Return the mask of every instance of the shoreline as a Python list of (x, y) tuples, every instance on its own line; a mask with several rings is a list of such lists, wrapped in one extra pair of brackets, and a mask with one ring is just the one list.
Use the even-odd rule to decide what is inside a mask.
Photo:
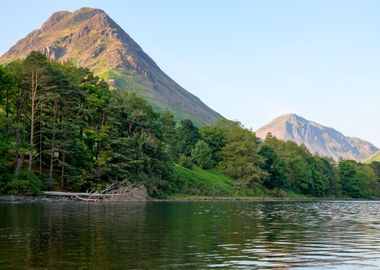
[(13, 195), (0, 195), (0, 204), (3, 203), (45, 203), (68, 202), (75, 202), (75, 201), (67, 197), (60, 197), (62, 198), (43, 196), (33, 196)]
[(324, 202), (333, 201), (337, 202), (342, 201), (371, 201), (375, 202), (380, 200), (379, 198), (375, 199), (353, 198), (339, 198), (327, 197), (323, 198), (307, 197), (302, 196), (298, 197), (270, 197), (266, 196), (256, 197), (245, 196), (239, 197), (215, 197), (211, 196), (189, 195), (182, 195), (180, 196), (173, 196), (161, 199), (151, 198), (147, 200), (136, 200), (114, 201), (85, 202), (67, 197), (55, 197), (42, 195), (36, 196), (14, 195), (0, 195), (0, 203), (13, 203), (17, 204), (24, 203), (65, 203), (69, 202), (78, 203), (123, 203), (146, 202)]
[(234, 202), (240, 202), (238, 201), (245, 202), (243, 201), (250, 202), (316, 202), (321, 201), (319, 202), (336, 201), (336, 202), (343, 201), (380, 201), (380, 198), (367, 199), (365, 198), (351, 198), (343, 197), (339, 198), (335, 197), (320, 197), (322, 198), (314, 197), (299, 196), (295, 197), (283, 197), (257, 196), (259, 197), (251, 196), (222, 197), (202, 196), (186, 196), (184, 197), (171, 197), (164, 199), (159, 199), (156, 201), (173, 202), (224, 202), (222, 201), (229, 202), (227, 201)]

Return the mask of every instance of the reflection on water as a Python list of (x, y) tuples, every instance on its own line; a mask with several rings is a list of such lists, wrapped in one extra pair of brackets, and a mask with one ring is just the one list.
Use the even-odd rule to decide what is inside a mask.
[(380, 269), (380, 203), (374, 202), (214, 202), (161, 202), (163, 203), (87, 204), (61, 203), (57, 204), (0, 204), (0, 269), (254, 269)]

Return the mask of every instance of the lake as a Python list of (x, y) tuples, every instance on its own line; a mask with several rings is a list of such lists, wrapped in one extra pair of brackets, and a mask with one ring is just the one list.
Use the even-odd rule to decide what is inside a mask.
[(0, 269), (346, 269), (380, 269), (380, 202), (245, 202), (231, 201), (229, 202), (161, 202), (104, 204), (88, 203), (68, 203), (0, 204)]

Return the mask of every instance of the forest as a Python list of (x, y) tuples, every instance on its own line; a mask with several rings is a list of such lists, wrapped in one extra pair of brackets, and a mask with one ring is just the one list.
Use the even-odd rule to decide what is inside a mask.
[(26, 59), (12, 62), (0, 68), (0, 194), (18, 194), (24, 192), (38, 194), (43, 190), (85, 191), (95, 188), (101, 188), (110, 183), (126, 180), (135, 185), (144, 185), (152, 197), (163, 198), (177, 194), (217, 196), (248, 196), (267, 195), (275, 197), (284, 197), (294, 194), (316, 197), (357, 198), (380, 198), (380, 163), (365, 164), (346, 159), (336, 162), (331, 159), (311, 154), (305, 146), (299, 146), (292, 142), (279, 140), (270, 135), (262, 142), (254, 133), (238, 122), (222, 120), (208, 126), (196, 127), (190, 119), (177, 122), (170, 111), (157, 112), (144, 100), (131, 91), (110, 88), (108, 84), (85, 68), (79, 68), (71, 63), (58, 63), (48, 59), (42, 53), (32, 52)]

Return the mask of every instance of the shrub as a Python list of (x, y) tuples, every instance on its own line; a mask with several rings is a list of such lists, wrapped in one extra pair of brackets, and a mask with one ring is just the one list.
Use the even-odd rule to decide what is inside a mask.
[(194, 166), (194, 164), (192, 158), (184, 155), (181, 155), (179, 159), (179, 164), (184, 167), (190, 169)]
[(18, 178), (14, 178), (13, 176), (8, 178), (8, 182), (5, 183), (2, 188), (2, 192), (9, 194), (15, 195), (20, 193), (22, 191), (26, 191), (30, 192), (35, 195), (41, 192), (43, 188), (43, 184), (40, 178), (31, 172), (27, 171), (21, 171), (21, 172)]

